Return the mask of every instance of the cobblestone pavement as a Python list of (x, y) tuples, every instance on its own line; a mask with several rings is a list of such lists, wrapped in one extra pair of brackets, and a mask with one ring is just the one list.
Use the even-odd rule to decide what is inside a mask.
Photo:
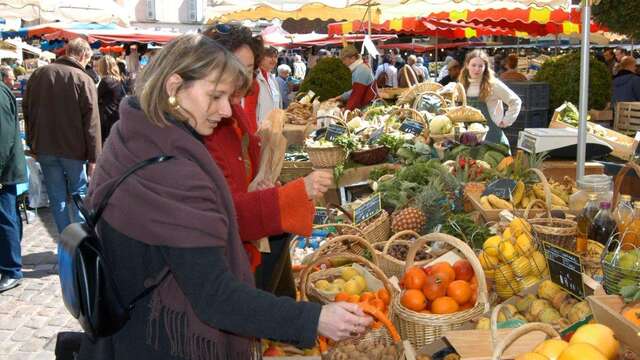
[(57, 332), (64, 331), (78, 331), (79, 325), (67, 312), (62, 301), (57, 270), (56, 246), (54, 242), (55, 226), (50, 212), (46, 209), (39, 209), (32, 223), (24, 225), (24, 234), (22, 246), (24, 280), (20, 286), (0, 294), (0, 359), (33, 360), (50, 360), (55, 358), (54, 353)]

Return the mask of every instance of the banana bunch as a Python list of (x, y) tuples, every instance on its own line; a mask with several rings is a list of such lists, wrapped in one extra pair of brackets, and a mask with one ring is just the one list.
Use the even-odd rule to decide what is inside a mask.
[[(517, 209), (524, 209), (528, 207), (530, 203), (536, 200), (546, 201), (547, 197), (542, 183), (538, 183), (531, 185), (527, 185), (522, 181), (517, 181), (514, 189), (511, 195), (511, 201), (506, 201), (501, 199), (494, 195), (482, 196), (480, 202), (483, 208), (488, 210), (497, 209), (506, 209), (510, 210)], [(573, 184), (571, 179), (565, 179), (561, 182), (550, 182), (551, 198), (552, 210), (564, 210), (568, 209), (569, 198), (575, 189), (575, 184)], [(533, 208), (538, 209), (543, 207), (536, 203)]]

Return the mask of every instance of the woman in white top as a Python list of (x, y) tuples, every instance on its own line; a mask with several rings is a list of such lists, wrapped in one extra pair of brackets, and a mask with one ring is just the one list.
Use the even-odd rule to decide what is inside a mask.
[(282, 108), (282, 102), (280, 93), (278, 88), (278, 84), (274, 74), (272, 73), (277, 63), (278, 50), (272, 47), (266, 48), (260, 61), (258, 72), (256, 79), (259, 85), (259, 94), (256, 113), (258, 125), (265, 119), (272, 110)]
[(307, 68), (305, 64), (302, 60), (301, 56), (296, 54), (294, 57), (293, 70), (293, 77), (296, 79), (300, 80), (304, 80), (304, 79), (306, 75)]
[(383, 64), (379, 65), (376, 70), (375, 76), (376, 82), (383, 72), (386, 76), (385, 87), (389, 87), (394, 88), (398, 87), (398, 75), (397, 70), (391, 63), (391, 58), (388, 54), (383, 56)]
[[(495, 78), (493, 72), (490, 67), (489, 58), (485, 52), (481, 50), (474, 50), (467, 54), (464, 65), (459, 77), (459, 81), (464, 87), (466, 91), (468, 104), (480, 110), (487, 120), (489, 128), (485, 141), (495, 143), (500, 143), (509, 145), (509, 141), (505, 135), (503, 129), (512, 125), (516, 120), (519, 114), (521, 107), (521, 99), (499, 79)], [(503, 103), (507, 105), (508, 109), (505, 114)], [(448, 86), (456, 85), (453, 83)]]

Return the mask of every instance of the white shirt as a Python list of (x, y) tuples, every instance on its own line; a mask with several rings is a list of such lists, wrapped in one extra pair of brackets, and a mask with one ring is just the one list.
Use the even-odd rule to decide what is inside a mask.
[(282, 108), (282, 102), (280, 93), (278, 88), (278, 84), (275, 77), (272, 73), (268, 73), (268, 82), (265, 78), (262, 71), (258, 70), (257, 80), (259, 85), (259, 94), (256, 112), (258, 126), (265, 119), (272, 110)]
[(294, 62), (293, 65), (294, 69), (293, 70), (293, 77), (297, 79), (303, 80), (305, 77), (307, 68), (304, 62), (300, 61), (301, 62)]
[(374, 78), (377, 79), (384, 71), (387, 75), (386, 86), (395, 88), (398, 87), (398, 78), (397, 69), (393, 66), (389, 64), (383, 64), (378, 66)]

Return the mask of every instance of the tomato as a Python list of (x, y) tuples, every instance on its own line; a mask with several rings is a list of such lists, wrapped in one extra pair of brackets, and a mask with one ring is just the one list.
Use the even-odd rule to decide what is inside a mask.
[(474, 271), (469, 261), (465, 259), (461, 260), (458, 260), (453, 266), (455, 274), (455, 280), (459, 280), (470, 281), (474, 275)]
[(425, 284), (422, 290), (426, 298), (430, 301), (432, 301), (440, 297), (445, 296), (446, 292), (449, 282), (445, 275), (439, 273), (435, 273), (427, 277)]
[(405, 289), (422, 289), (425, 283), (427, 277), (423, 271), (423, 270), (418, 267), (410, 267), (405, 273), (402, 279), (402, 283)]

